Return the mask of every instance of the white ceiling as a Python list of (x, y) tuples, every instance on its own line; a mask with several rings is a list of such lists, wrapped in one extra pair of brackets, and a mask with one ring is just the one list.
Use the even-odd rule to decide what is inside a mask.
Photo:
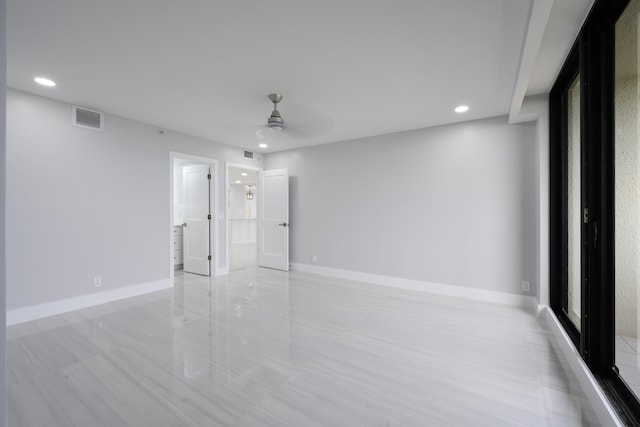
[(536, 60), (531, 79), (528, 84), (527, 95), (532, 95), (544, 93), (548, 93), (580, 29), (595, 0), (551, 0), (552, 6), (550, 15)]
[[(513, 100), (519, 101), (516, 86), (526, 88), (526, 94), (547, 93), (592, 0), (534, 0), (551, 13), (531, 18), (532, 0), (325, 0), (321, 2), (240, 0), (236, 1), (114, 0), (97, 2), (84, 0), (8, 0), (8, 86), (208, 139), (255, 150), (259, 142), (268, 142), (267, 152), (508, 114)], [(285, 96), (279, 108), (288, 127), (282, 132), (264, 132), (271, 106), (266, 94), (279, 91)], [(46, 76), (58, 82), (55, 88), (38, 87), (32, 80), (35, 76)], [(452, 109), (462, 103), (470, 106), (468, 113), (456, 114)], [(537, 33), (545, 35), (541, 41), (530, 35)]]
[[(238, 180), (244, 185), (257, 185), (258, 180), (258, 176), (257, 171), (253, 170), (235, 167), (229, 167), (229, 183), (236, 184)], [(241, 175), (245, 172), (246, 176)]]

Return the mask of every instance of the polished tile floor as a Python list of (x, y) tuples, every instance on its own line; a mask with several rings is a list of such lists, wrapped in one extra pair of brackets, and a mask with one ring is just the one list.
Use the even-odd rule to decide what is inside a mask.
[(248, 268), (217, 279), (179, 273), (172, 289), (10, 327), (8, 333), (9, 426), (296, 426), (579, 426), (599, 424), (584, 397), (551, 344), (550, 335), (535, 316), (516, 308), (432, 295), (300, 273)]
[(255, 242), (251, 243), (233, 244), (230, 247), (230, 257), (229, 268), (231, 272), (234, 272), (249, 267), (257, 265), (257, 246)]
[(631, 337), (617, 336), (616, 339), (616, 364), (619, 370), (620, 375), (629, 386), (636, 396), (640, 397), (640, 340)]

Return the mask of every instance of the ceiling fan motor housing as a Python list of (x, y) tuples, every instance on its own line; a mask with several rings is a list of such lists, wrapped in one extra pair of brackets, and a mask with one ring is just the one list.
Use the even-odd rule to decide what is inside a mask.
[(284, 122), (280, 114), (277, 110), (274, 110), (271, 115), (268, 119), (268, 126), (271, 127), (277, 127), (281, 128), (284, 126)]
[(273, 128), (282, 129), (284, 126), (284, 121), (281, 115), (277, 109), (277, 105), (282, 99), (282, 95), (278, 94), (269, 94), (268, 96), (271, 101), (274, 105), (274, 109), (268, 119), (268, 127)]

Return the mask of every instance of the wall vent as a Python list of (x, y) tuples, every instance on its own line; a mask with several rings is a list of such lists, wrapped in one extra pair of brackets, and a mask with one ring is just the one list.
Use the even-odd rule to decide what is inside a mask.
[(244, 158), (253, 160), (255, 157), (255, 153), (251, 151), (243, 149), (243, 156)]
[(73, 105), (72, 108), (72, 124), (76, 126), (94, 130), (103, 131), (104, 129), (104, 113), (98, 111), (92, 110), (86, 108)]

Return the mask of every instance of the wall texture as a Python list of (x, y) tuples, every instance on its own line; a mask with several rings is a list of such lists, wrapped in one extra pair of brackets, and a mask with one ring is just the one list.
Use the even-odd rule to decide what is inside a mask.
[(616, 334), (636, 338), (638, 334), (638, 307), (640, 291), (638, 285), (640, 277), (639, 264), (639, 249), (640, 227), (638, 223), (639, 213), (639, 153), (640, 145), (638, 141), (638, 105), (637, 76), (616, 81), (615, 109), (616, 113), (615, 187), (615, 292)]
[[(7, 255), (7, 308), (11, 310), (95, 293), (93, 276), (102, 276), (104, 291), (166, 279), (170, 277), (170, 230), (171, 151), (218, 160), (219, 212), (224, 212), (224, 162), (245, 163), (240, 149), (168, 131), (161, 134), (157, 127), (109, 115), (105, 116), (105, 132), (99, 132), (71, 126), (71, 105), (9, 89), (7, 96), (7, 198), (6, 202), (7, 228), (6, 245), (12, 249)], [(218, 255), (226, 249), (226, 243), (222, 235)], [(224, 232), (224, 220), (220, 221), (220, 230)]]
[(270, 154), (265, 157), (265, 169), (288, 168), (290, 177), (291, 262), (309, 264), (315, 254), (319, 266), (429, 282), (520, 294), (522, 280), (534, 281), (536, 260), (535, 151), (535, 128), (533, 124), (508, 125), (505, 118), (492, 119), (362, 139)]

